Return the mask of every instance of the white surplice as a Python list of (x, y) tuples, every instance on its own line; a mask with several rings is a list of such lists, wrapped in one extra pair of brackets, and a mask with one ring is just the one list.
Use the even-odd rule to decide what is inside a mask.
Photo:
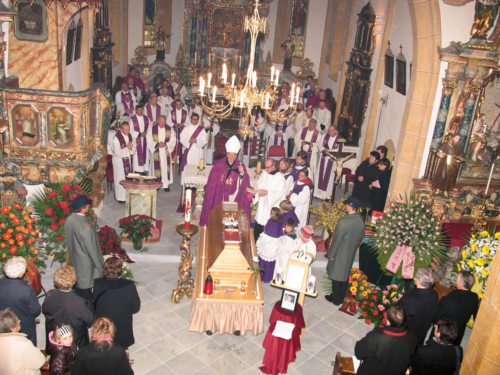
[(182, 145), (184, 149), (189, 149), (187, 154), (186, 165), (194, 165), (198, 166), (200, 159), (204, 158), (205, 154), (204, 147), (206, 146), (208, 138), (205, 130), (204, 129), (197, 135), (196, 140), (197, 142), (190, 145), (190, 141), (191, 137), (195, 131), (200, 125), (194, 125), (190, 124), (185, 127), (182, 131), (180, 135), (180, 140)]
[[(164, 148), (159, 147), (159, 154), (162, 188), (168, 188), (171, 183), (173, 183), (174, 177), (174, 159), (172, 158), (169, 166), (167, 162), (167, 155), (172, 153), (175, 150), (176, 142), (175, 132), (171, 128), (166, 126), (162, 128), (163, 127), (158, 126), (158, 143), (163, 141), (165, 138), (165, 133), (167, 129), (170, 130), (170, 136), (169, 140)], [(150, 175), (155, 175), (154, 162), (154, 154), (157, 143), (155, 141), (153, 137), (153, 132), (152, 130), (153, 126), (149, 127), (147, 136), (148, 142), (148, 148), (151, 152)], [(170, 179), (168, 173), (168, 168), (170, 167)]]
[(270, 174), (263, 170), (261, 175), (254, 188), (256, 190), (264, 189), (268, 191), (268, 194), (264, 196), (259, 196), (256, 193), (254, 199), (254, 204), (257, 204), (257, 208), (255, 216), (255, 219), (258, 224), (265, 226), (270, 217), (271, 209), (274, 207), (278, 207), (280, 202), (284, 199), (285, 191), (283, 190), (285, 183), (283, 175), (278, 170), (275, 174)]
[[(295, 208), (295, 212), (299, 220), (299, 224), (297, 229), (301, 229), (303, 226), (307, 225), (307, 220), (310, 203), (310, 188), (306, 185), (299, 194), (293, 193), (291, 194), (289, 199), (294, 207)], [(296, 185), (303, 185), (303, 183), (297, 180)]]
[[(327, 130), (331, 123), (331, 111), (327, 108), (326, 107), (323, 109), (317, 108), (314, 112), (314, 116), (317, 120), (319, 129), (324, 133)], [(324, 129), (321, 130), (320, 126), (324, 124)]]
[[(120, 184), (120, 181), (125, 180), (126, 177), (123, 165), (123, 158), (128, 158), (129, 160), (131, 169), (133, 168), (132, 155), (134, 160), (136, 157), (136, 154), (135, 144), (132, 140), (132, 147), (131, 151), (128, 147), (121, 148), (120, 143), (118, 139), (115, 134), (112, 145), (112, 152), (113, 156), (112, 161), (113, 166), (114, 184), (115, 198), (119, 201), (125, 201), (126, 197), (126, 191), (124, 187)], [(128, 144), (128, 137), (124, 136), (124, 137)]]

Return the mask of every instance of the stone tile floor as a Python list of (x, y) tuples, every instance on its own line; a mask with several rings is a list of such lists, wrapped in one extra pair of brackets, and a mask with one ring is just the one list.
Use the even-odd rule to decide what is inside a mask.
[[(265, 333), (258, 336), (248, 335), (237, 337), (230, 334), (209, 336), (188, 331), (191, 304), (186, 298), (177, 305), (170, 303), (170, 296), (177, 283), (177, 271), (181, 238), (175, 231), (175, 225), (183, 218), (174, 211), (179, 203), (180, 187), (173, 184), (170, 192), (158, 191), (158, 217), (164, 220), (161, 242), (150, 244), (145, 252), (134, 251), (129, 243), (123, 245), (136, 263), (130, 265), (134, 274), (142, 304), (140, 312), (134, 316), (134, 331), (136, 343), (129, 349), (134, 371), (136, 375), (197, 374), (209, 375), (214, 374), (260, 374), (258, 367), (264, 355), (262, 344)], [(325, 277), (325, 262), (316, 261), (313, 270), (318, 279), (319, 296), (315, 299), (307, 297), (304, 304), (304, 313), (307, 329), (301, 340), (302, 350), (298, 352), (296, 361), (289, 366), (288, 374), (332, 374), (332, 364), (336, 351), (352, 356), (355, 342), (373, 328), (362, 321), (338, 311), (336, 307), (326, 301), (320, 285)], [(118, 219), (124, 216), (125, 206), (114, 201), (111, 194), (107, 195), (99, 214), (99, 225), (107, 224), (118, 229)], [(264, 285), (265, 302), (264, 307), (265, 331), (268, 327), (268, 320), (273, 305), (281, 297), (281, 290)], [(52, 275), (57, 266), (53, 265), (43, 276), (42, 283), (47, 290), (52, 288)], [(38, 326), (38, 344), (41, 348), (45, 345), (43, 315)], [(193, 254), (197, 253), (197, 234), (192, 241)], [(469, 329), (463, 342), (468, 342)]]

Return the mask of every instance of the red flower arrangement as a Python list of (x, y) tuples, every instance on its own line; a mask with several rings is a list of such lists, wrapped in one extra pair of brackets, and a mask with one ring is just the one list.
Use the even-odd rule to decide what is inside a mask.
[(32, 211), (18, 204), (14, 204), (11, 206), (2, 206), (0, 209), (0, 268), (10, 258), (14, 256), (21, 256), (27, 258), (32, 259), (37, 267), (42, 268), (44, 264), (43, 260), (39, 256), (39, 251), (37, 248), (37, 242), (39, 238), (39, 229), (36, 228), (36, 221), (30, 216)]
[(134, 263), (129, 257), (126, 252), (121, 246), (121, 241), (119, 237), (114, 228), (105, 225), (99, 229), (98, 233), (98, 237), (100, 244), (101, 251), (103, 255), (114, 255), (120, 257), (124, 261), (128, 263)]
[[(40, 247), (47, 256), (53, 256), (54, 260), (64, 263), (66, 255), (66, 245), (64, 233), (64, 223), (71, 212), (70, 207), (71, 200), (75, 198), (79, 195), (90, 193), (90, 184), (66, 183), (53, 183), (46, 184), (43, 191), (32, 198), (29, 202), (33, 208), (41, 234), (41, 240)], [(93, 220), (93, 213), (89, 211), (89, 218)]]
[(386, 324), (385, 310), (390, 306), (397, 304), (400, 299), (401, 299), (402, 295), (397, 285), (394, 284), (386, 286), (385, 290), (378, 289), (372, 289), (363, 300), (359, 303), (358, 307), (361, 313), (359, 319), (365, 320), (366, 324), (374, 323), (377, 326)]
[(135, 215), (128, 216), (119, 220), (119, 226), (122, 231), (121, 233), (134, 243), (135, 248), (139, 247), (140, 248), (139, 244), (144, 240), (150, 237), (152, 228), (153, 218), (145, 215), (139, 215), (137, 214)]

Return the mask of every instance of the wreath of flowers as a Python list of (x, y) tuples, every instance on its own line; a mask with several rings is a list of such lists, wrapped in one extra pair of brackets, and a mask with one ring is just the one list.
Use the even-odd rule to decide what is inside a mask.
[(485, 290), (486, 282), (489, 276), (493, 260), (500, 242), (500, 232), (492, 233), (485, 230), (472, 235), (468, 243), (462, 248), (461, 253), (460, 260), (457, 265), (457, 271), (468, 271), (473, 274), (478, 284), (480, 284), (480, 289), (478, 292), (479, 297), (482, 298)]
[(358, 308), (360, 312), (359, 319), (365, 320), (365, 324), (375, 324), (375, 326), (384, 325), (386, 324), (386, 318), (384, 313), (389, 306), (397, 304), (402, 297), (398, 285), (393, 284), (386, 286), (385, 290), (379, 289), (378, 288), (370, 290), (367, 296), (359, 303)]
[[(389, 260), (398, 246), (411, 246), (411, 249), (415, 256), (414, 270), (424, 267), (429, 267), (438, 260), (444, 260), (447, 256), (446, 249), (439, 221), (432, 216), (432, 210), (430, 204), (422, 200), (418, 200), (413, 196), (393, 201), (391, 205), (382, 218), (377, 221), (375, 229), (370, 235), (371, 239), (374, 244), (373, 249), (376, 253), (378, 262), (384, 270)], [(398, 267), (396, 274), (397, 278), (402, 278), (402, 267)], [(391, 274), (390, 272), (386, 270), (386, 273)]]

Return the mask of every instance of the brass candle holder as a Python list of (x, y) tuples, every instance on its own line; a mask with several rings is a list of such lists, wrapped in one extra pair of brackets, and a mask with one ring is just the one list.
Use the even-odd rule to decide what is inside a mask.
[(184, 295), (191, 299), (194, 287), (194, 281), (191, 274), (192, 264), (192, 255), (190, 247), (190, 243), (192, 236), (198, 232), (198, 225), (191, 224), (187, 227), (185, 223), (183, 222), (176, 225), (176, 230), (183, 238), (182, 242), (180, 246), (181, 254), (180, 264), (178, 269), (179, 277), (176, 288), (172, 291), (171, 302), (176, 304), (182, 301)]

